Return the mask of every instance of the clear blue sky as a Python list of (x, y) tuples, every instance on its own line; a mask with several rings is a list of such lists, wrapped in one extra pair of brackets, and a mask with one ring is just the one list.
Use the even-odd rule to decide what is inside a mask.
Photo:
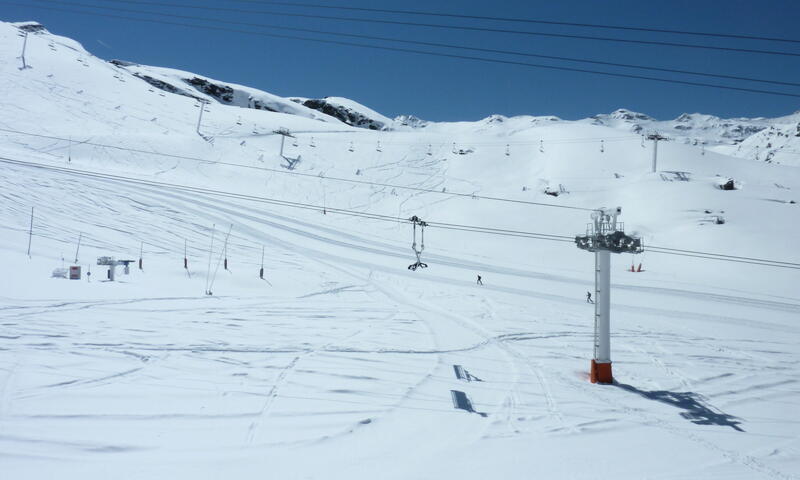
[[(118, 3), (105, 0), (63, 0), (59, 3), (45, 3), (34, 0), (15, 0), (23, 6), (0, 2), (0, 19), (6, 21), (38, 20), (54, 33), (74, 38), (99, 57), (183, 69), (230, 82), (256, 87), (281, 96), (341, 96), (351, 98), (391, 117), (407, 113), (431, 120), (474, 120), (496, 113), (510, 116), (523, 114), (546, 115), (575, 119), (624, 107), (668, 120), (684, 112), (699, 112), (725, 116), (780, 116), (800, 110), (800, 98), (765, 95), (504, 65), (375, 50), (73, 14), (53, 9), (77, 9), (79, 4), (186, 15), (232, 21), (269, 24), (489, 48), (763, 78), (800, 83), (800, 57), (778, 56), (493, 33), (456, 31), (406, 26), (355, 23), (346, 21), (283, 17), (253, 12), (261, 10), (455, 24), (499, 28), (716, 45), (800, 53), (800, 44), (722, 39), (568, 27), (364, 13), (219, 0), (149, 0), (159, 4), (170, 3), (249, 10), (243, 13)], [(779, 37), (799, 39), (800, 2), (790, 0), (761, 2), (735, 0), (721, 1), (523, 1), (493, 2), (466, 0), (384, 2), (361, 0), (316, 0), (319, 4), (450, 12), (472, 15), (538, 19)], [(341, 40), (438, 51), (671, 78), (677, 75), (533, 59), (339, 38)], [(106, 10), (92, 10), (119, 15), (194, 23), (199, 21)], [(800, 94), (800, 88), (748, 83), (743, 86)], [(731, 81), (688, 76), (688, 80), (734, 85)], [(253, 30), (258, 28), (205, 22), (213, 26)], [(278, 33), (336, 39), (322, 35), (263, 30)]]

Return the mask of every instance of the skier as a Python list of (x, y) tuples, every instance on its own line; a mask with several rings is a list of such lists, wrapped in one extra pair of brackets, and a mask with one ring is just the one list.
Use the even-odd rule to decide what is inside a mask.
[(591, 297), (591, 294), (588, 290), (587, 292), (587, 300), (586, 298), (587, 303), (591, 303), (592, 304), (594, 303)]
[(482, 279), (481, 275), (477, 275), (477, 284), (479, 285), (483, 285), (482, 280)]

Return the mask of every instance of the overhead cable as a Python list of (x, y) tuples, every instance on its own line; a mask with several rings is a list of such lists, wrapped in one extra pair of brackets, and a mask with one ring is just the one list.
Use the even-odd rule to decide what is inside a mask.
[[(395, 216), (356, 211), (277, 199), (171, 183), (140, 179), (140, 178), (67, 168), (20, 160), (0, 156), (0, 163), (47, 170), (65, 174), (104, 180), (110, 180), (189, 192), (258, 202), (289, 207), (328, 212), (344, 215), (400, 223), (411, 223), (410, 219)], [(738, 257), (724, 254), (708, 253), (701, 255), (692, 254), (691, 250), (671, 249), (664, 247), (656, 247), (652, 253), (658, 253), (738, 263), (800, 270), (800, 263), (779, 261), (749, 257)], [(541, 233), (508, 230), (472, 225), (463, 225), (444, 223), (427, 222), (430, 226), (459, 231), (468, 231), (485, 234), (511, 236), (566, 243), (572, 243), (569, 236)]]
[[(767, 90), (674, 79), (651, 77), (642, 75), (621, 73), (562, 66), (539, 64), (534, 63), (438, 52), (405, 48), (393, 47), (317, 38), (261, 32), (224, 27), (219, 27), (145, 18), (141, 18), (119, 15), (42, 6), (12, 2), (1, 2), (6, 4), (59, 11), (81, 15), (87, 15), (141, 22), (180, 26), (184, 27), (278, 38), (353, 47), (397, 52), (498, 64), (512, 65), (533, 68), (584, 73), (614, 77), (650, 81), (680, 85), (695, 86), (787, 97), (800, 98), (800, 94), (790, 93), (772, 90)], [(53, 2), (53, 0), (33, 0), (43, 2)], [(215, 19), (205, 19), (205, 21), (217, 22)], [(151, 12), (141, 12), (147, 15)]]
[(286, 2), (263, 0), (231, 0), (237, 3), (272, 5), (353, 11), (396, 14), (426, 16), (446, 18), (456, 18), (474, 20), (552, 25), (602, 29), (659, 33), (737, 39), (780, 42), (795, 43), (800, 43), (800, 40), (777, 37), (770, 37), (755, 35), (719, 33), (668, 29), (651, 27), (640, 27), (620, 25), (610, 25), (590, 23), (569, 22), (528, 18), (514, 18), (480, 15), (471, 15), (442, 12), (435, 12), (416, 10), (404, 10), (328, 5), (297, 2)]
[[(79, 144), (130, 152), (198, 162), (206, 164), (222, 165), (288, 175), (324, 180), (393, 188), (458, 197), (465, 197), (469, 198), (530, 205), (585, 211), (592, 211), (596, 209), (573, 206), (523, 200), (451, 191), (445, 191), (371, 181), (351, 179), (320, 174), (313, 174), (284, 169), (277, 169), (264, 166), (246, 165), (218, 160), (212, 160), (195, 157), (144, 150), (114, 145), (91, 142), (87, 140), (79, 142)], [(73, 142), (70, 138), (48, 135), (38, 134), (0, 127), (0, 131), (34, 137)]]
[[(800, 56), (800, 53), (781, 51), (718, 46), (632, 39), (546, 32), (540, 32), (472, 26), (441, 24), (435, 24), (382, 19), (334, 16), (283, 12), (266, 10), (236, 9), (220, 7), (212, 7), (137, 0), (103, 0), (107, 2), (137, 4), (156, 6), (176, 6), (180, 8), (193, 8), (220, 11), (228, 11), (240, 13), (255, 14), (300, 18), (307, 18), (365, 23), (386, 24), (419, 27), (472, 31), (563, 38), (597, 41), (604, 41), (634, 44), (665, 46), (685, 48), (717, 50), (722, 51), (787, 56)], [(54, 3), (82, 5), (74, 2), (62, 2), (55, 0), (35, 0)], [(86, 6), (98, 7), (90, 5), (82, 4)]]

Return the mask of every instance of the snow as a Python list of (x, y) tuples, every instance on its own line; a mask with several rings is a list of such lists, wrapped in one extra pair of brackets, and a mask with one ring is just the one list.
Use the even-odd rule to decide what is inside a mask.
[[(0, 37), (0, 141), (0, 157), (63, 169), (37, 169), (0, 161), (0, 262), (0, 466), (6, 478), (368, 478), (700, 478), (800, 478), (799, 386), (800, 299), (795, 270), (657, 254), (646, 249), (652, 245), (796, 262), (798, 167), (739, 158), (681, 142), (659, 143), (659, 173), (650, 173), (651, 146), (621, 127), (537, 117), (491, 117), (478, 122), (428, 123), (424, 128), (374, 132), (294, 112), (272, 112), (213, 103), (206, 108), (198, 136), (196, 99), (155, 89), (126, 69), (98, 60), (72, 41), (45, 32), (29, 35), (26, 60), (33, 68), (20, 70), (18, 30), (1, 22)], [(422, 258), (430, 267), (412, 273), (411, 226), (138, 183), (135, 178), (405, 218), (564, 235), (583, 234), (590, 212), (492, 201), (487, 196), (580, 207), (622, 206), (626, 232), (642, 235), (646, 251), (639, 257), (612, 257), (612, 354), (616, 386), (589, 383), (593, 309), (583, 298), (593, 287), (593, 257), (573, 244), (428, 228)], [(108, 283), (97, 256), (137, 259), (143, 247), (143, 267)], [(89, 282), (49, 278), (53, 269), (71, 266), (81, 234), (77, 263), (92, 272)], [(279, 128), (288, 128), (298, 140), (286, 139), (285, 156), (301, 157), (294, 176), (281, 167)], [(476, 412), (454, 409), (450, 391), (465, 392)], [(742, 189), (724, 192), (715, 185), (734, 177)], [(397, 187), (338, 182), (325, 176), (389, 184)], [(454, 365), (460, 365), (479, 380), (456, 379)], [(34, 211), (31, 257), (26, 256), (31, 206)], [(561, 184), (570, 192), (553, 198), (542, 193)], [(229, 270), (220, 266), (227, 229)], [(643, 273), (627, 273), (631, 261), (645, 265)], [(100, 172), (126, 178), (88, 177), (81, 172)], [(713, 214), (726, 217), (723, 226), (707, 222)], [(183, 269), (184, 241), (188, 244), (188, 271)], [(263, 245), (265, 280), (258, 278)], [(452, 154), (453, 144), (472, 153)], [(688, 172), (686, 182), (669, 172)], [(170, 70), (136, 66), (150, 73)]]
[[(139, 76), (146, 76), (168, 84), (184, 95), (203, 99), (210, 102), (216, 102), (239, 107), (268, 109), (275, 112), (290, 114), (328, 122), (337, 122), (332, 118), (284, 98), (256, 89), (231, 83), (223, 82), (192, 73), (173, 69), (129, 64), (118, 67)], [(224, 100), (212, 95), (189, 83), (191, 80), (205, 82), (221, 87), (230, 89), (230, 100)], [(254, 107), (256, 101), (260, 107)]]

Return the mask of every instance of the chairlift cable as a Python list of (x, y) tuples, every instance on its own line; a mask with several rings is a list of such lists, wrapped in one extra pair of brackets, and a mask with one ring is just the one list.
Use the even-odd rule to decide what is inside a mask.
[(618, 30), (637, 31), (657, 33), (738, 39), (781, 42), (794, 43), (800, 43), (800, 40), (776, 37), (768, 37), (753, 35), (717, 33), (667, 29), (651, 27), (640, 27), (617, 25), (608, 25), (588, 23), (568, 22), (528, 18), (514, 18), (478, 15), (470, 15), (441, 12), (434, 12), (415, 10), (399, 10), (359, 7), (327, 5), (308, 3), (286, 2), (263, 0), (231, 0), (236, 3), (259, 4), (328, 9), (381, 13), (427, 16), (503, 22), (526, 23), (552, 25)]
[[(216, 11), (225, 11), (238, 13), (267, 15), (298, 18), (304, 18), (390, 25), (398, 25), (416, 27), (468, 31), (562, 38), (597, 41), (603, 41), (623, 43), (725, 51), (760, 54), (794, 56), (800, 56), (800, 54), (782, 51), (717, 46), (705, 44), (692, 44), (673, 42), (632, 39), (573, 34), (534, 31), (461, 25), (427, 23), (384, 19), (356, 17), (348, 17), (302, 13), (294, 13), (266, 10), (242, 9), (202, 6), (135, 0), (104, 0), (105, 2), (147, 5), (155, 6), (189, 8)], [(93, 8), (102, 8), (113, 10), (152, 14), (154, 12), (145, 12), (119, 8), (106, 7), (53, 0), (35, 0)], [(209, 21), (214, 19), (195, 17), (195, 19)], [(192, 19), (191, 15), (183, 18)]]
[[(199, 162), (207, 164), (213, 164), (258, 170), (297, 176), (358, 184), (377, 186), (453, 196), (521, 204), (586, 211), (594, 211), (595, 209), (589, 208), (530, 201), (449, 191), (443, 192), (437, 190), (408, 186), (330, 176), (305, 173), (292, 170), (280, 169), (251, 165), (246, 165), (216, 160), (209, 160), (195, 157), (151, 151), (85, 141), (80, 143), (98, 147), (151, 155)], [(1, 131), (42, 138), (58, 140), (66, 140), (65, 138), (56, 136), (32, 133), (0, 127)]]
[[(0, 156), (0, 162), (8, 164), (53, 171), (65, 174), (132, 183), (163, 188), (170, 188), (181, 191), (234, 198), (296, 208), (303, 208), (319, 211), (322, 207), (315, 205), (281, 200), (209, 189), (129, 177), (60, 167), (13, 159)], [(652, 253), (658, 253), (747, 264), (794, 269), (800, 269), (800, 263), (785, 262), (749, 257), (738, 257), (730, 255), (709, 253), (702, 255), (692, 254), (690, 250), (671, 249), (667, 252), (666, 247), (655, 247)], [(441, 224), (440, 228), (496, 235), (514, 236), (567, 243), (573, 243), (567, 235), (538, 234), (531, 232), (518, 232), (487, 227), (450, 224)], [(345, 215), (394, 222), (409, 222), (411, 220), (393, 216), (354, 211), (345, 209), (328, 209), (329, 211)]]
[[(216, 23), (261, 28), (265, 28), (370, 40), (374, 40), (441, 48), (447, 48), (485, 53), (507, 55), (610, 66), (698, 76), (790, 86), (800, 87), (800, 83), (771, 80), (749, 77), (683, 70), (578, 58), (496, 49), (432, 42), (359, 34), (338, 32), (260, 23), (233, 21), (159, 12), (158, 16), (190, 20), (211, 21)], [(149, 5), (218, 11), (227, 11), (252, 14), (261, 12), (242, 9), (188, 5), (160, 2), (123, 0), (103, 0), (107, 2)], [(57, 0), (36, 0), (50, 3), (65, 4), (86, 8), (95, 8), (139, 14), (153, 14), (153, 12), (115, 7), (110, 7), (72, 2), (64, 2)], [(268, 14), (281, 15), (275, 11)]]
[[(456, 54), (452, 54), (407, 48), (392, 47), (343, 41), (253, 31), (207, 25), (201, 25), (153, 19), (148, 19), (119, 15), (81, 11), (11, 2), (2, 2), (9, 5), (39, 8), (76, 14), (96, 16), (142, 22), (163, 24), (233, 33), (238, 33), (327, 44), (396, 52), (482, 62), (487, 63), (512, 65), (525, 67), (599, 75), (681, 85), (713, 88), (733, 91), (800, 98), (800, 94), (789, 93), (772, 90), (765, 90), (708, 83), (646, 76), (562, 66), (549, 65)], [(800, 53), (778, 52), (771, 52), (776, 54), (800, 57)], [(51, 2), (56, 0), (34, 0), (36, 1)], [(205, 21), (216, 21), (213, 19), (205, 19)], [(141, 12), (147, 14), (151, 12)]]

